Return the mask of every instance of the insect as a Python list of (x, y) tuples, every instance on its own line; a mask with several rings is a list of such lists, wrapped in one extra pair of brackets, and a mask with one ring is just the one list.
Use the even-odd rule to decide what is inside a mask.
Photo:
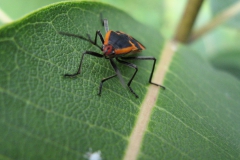
[[(139, 97), (138, 96), (131, 87), (131, 84), (135, 76), (138, 71), (138, 67), (134, 64), (126, 61), (129, 60), (133, 60), (131, 59), (140, 60), (149, 60), (153, 61), (153, 64), (151, 73), (149, 79), (149, 83), (159, 86), (165, 89), (165, 87), (161, 85), (152, 82), (152, 78), (155, 66), (156, 61), (155, 57), (145, 56), (133, 56), (135, 57), (128, 56), (130, 52), (131, 53), (137, 53), (145, 49), (145, 48), (141, 43), (131, 36), (119, 31), (115, 31), (109, 30), (108, 24), (108, 20), (107, 19), (103, 19), (101, 15), (101, 22), (105, 29), (106, 34), (104, 39), (99, 29), (96, 32), (94, 41), (91, 39), (89, 34), (87, 34), (88, 38), (86, 38), (82, 36), (64, 32), (59, 32), (59, 34), (67, 36), (79, 38), (83, 40), (87, 41), (99, 48), (103, 53), (103, 54), (91, 51), (85, 51), (82, 55), (78, 69), (76, 73), (72, 74), (66, 74), (63, 76), (68, 77), (74, 77), (81, 73), (81, 68), (83, 61), (84, 57), (86, 54), (97, 57), (102, 58), (108, 59), (110, 62), (112, 66), (115, 71), (115, 74), (101, 80), (100, 84), (99, 89), (98, 95), (101, 95), (103, 83), (108, 80), (112, 78), (117, 76), (120, 80), (120, 81), (124, 87), (125, 83), (120, 72), (115, 63), (113, 59), (115, 59), (120, 63), (132, 68), (136, 70), (135, 71), (130, 79), (127, 84), (128, 87), (137, 99)], [(102, 46), (98, 46), (97, 42), (98, 36), (102, 42)]]

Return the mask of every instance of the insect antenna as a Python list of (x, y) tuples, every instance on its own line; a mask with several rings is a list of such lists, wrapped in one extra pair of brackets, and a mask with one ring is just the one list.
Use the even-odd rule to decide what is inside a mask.
[(106, 34), (109, 30), (108, 21), (107, 19), (106, 19), (102, 20), (104, 21), (104, 26)]
[(102, 50), (102, 47), (92, 41), (88, 35), (88, 38), (82, 37), (84, 36), (69, 33), (59, 31), (58, 33), (62, 35), (65, 35), (66, 36), (80, 38), (81, 39), (89, 42), (96, 46), (101, 50)]
[(106, 34), (109, 30), (108, 21), (107, 19), (103, 19), (102, 13), (100, 13), (100, 17), (102, 25), (103, 26), (104, 26)]

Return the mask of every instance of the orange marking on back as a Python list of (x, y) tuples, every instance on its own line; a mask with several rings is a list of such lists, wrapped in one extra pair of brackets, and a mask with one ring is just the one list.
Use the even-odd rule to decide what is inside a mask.
[(128, 36), (130, 39), (131, 40), (135, 40), (136, 42), (143, 51), (145, 48), (140, 42), (131, 36), (128, 35)]
[[(129, 47), (118, 49), (116, 49), (114, 50), (115, 54), (119, 54), (118, 55), (122, 54), (126, 54), (132, 52), (140, 52), (140, 51), (145, 49), (145, 48), (142, 44), (132, 37), (127, 34), (126, 34), (123, 32), (119, 31), (115, 32), (111, 30), (109, 30), (106, 34), (105, 36), (104, 43), (105, 46), (109, 44), (109, 38), (112, 32), (113, 32), (119, 35), (123, 34), (128, 36), (129, 37), (129, 41), (128, 42), (132, 45)], [(139, 46), (142, 49), (140, 49), (137, 47), (135, 45), (132, 41), (136, 41), (136, 42)]]
[(142, 50), (147, 49), (139, 42), (137, 42), (140, 47)]
[(115, 49), (115, 54), (119, 54), (117, 55), (122, 54), (126, 54), (131, 52), (135, 53), (136, 52), (140, 52), (141, 50), (136, 47), (133, 43), (129, 41), (129, 42), (132, 46), (131, 47), (127, 47), (122, 49)]
[(132, 51), (140, 50), (130, 41), (129, 42), (132, 46)]
[(115, 54), (126, 54), (132, 51), (133, 47), (131, 46), (132, 47), (128, 47), (121, 49), (115, 49)]
[(104, 45), (107, 45), (108, 44), (110, 35), (112, 31), (110, 30), (106, 33), (104, 41)]

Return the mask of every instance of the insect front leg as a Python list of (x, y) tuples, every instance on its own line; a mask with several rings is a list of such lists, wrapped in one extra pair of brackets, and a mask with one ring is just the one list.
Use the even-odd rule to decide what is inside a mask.
[(81, 70), (82, 62), (83, 64), (83, 59), (85, 55), (86, 54), (87, 54), (97, 57), (101, 58), (104, 56), (96, 52), (89, 51), (85, 51), (82, 55), (82, 57), (81, 57), (79, 66), (77, 72), (73, 74), (66, 74), (63, 76), (68, 77), (74, 77), (79, 74), (80, 74)]
[[(98, 30), (97, 29), (95, 36), (95, 40), (93, 41), (90, 36), (88, 33), (87, 35), (90, 43), (94, 44), (92, 45), (97, 45), (98, 47), (97, 42), (97, 37), (99, 36), (102, 43), (103, 45), (104, 43), (104, 39), (100, 31)], [(101, 49), (102, 51), (102, 48)]]

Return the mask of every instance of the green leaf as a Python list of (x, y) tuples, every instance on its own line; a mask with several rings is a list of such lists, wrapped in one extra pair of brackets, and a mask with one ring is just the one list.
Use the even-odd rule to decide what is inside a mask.
[[(98, 48), (80, 39), (59, 35), (58, 31), (62, 31), (80, 35), (90, 34), (94, 38), (96, 30), (100, 29), (103, 34), (104, 30), (100, 23), (100, 13), (109, 20), (110, 29), (124, 31), (143, 43), (147, 49), (140, 55), (155, 56), (160, 62), (161, 52), (165, 41), (159, 33), (152, 28), (137, 22), (125, 13), (110, 6), (99, 3), (89, 2), (66, 2), (53, 5), (42, 9), (0, 29), (0, 148), (0, 159), (85, 159), (84, 156), (91, 147), (93, 152), (100, 150), (102, 158), (108, 160), (123, 159), (131, 141), (130, 137), (140, 116), (141, 106), (146, 99), (146, 93), (151, 91), (151, 87), (148, 83), (152, 62), (131, 61), (138, 66), (139, 70), (131, 86), (140, 98), (136, 99), (128, 89), (122, 87), (117, 78), (110, 79), (104, 83), (101, 97), (97, 96), (100, 80), (115, 73), (107, 60), (85, 55), (81, 74), (75, 78), (64, 78), (63, 74), (76, 72), (82, 54), (85, 50), (89, 50), (101, 53)], [(240, 82), (235, 78), (227, 74), (218, 71), (214, 69), (196, 53), (188, 48), (184, 47), (175, 54), (167, 71), (163, 85), (168, 89), (161, 90), (153, 109), (143, 138), (137, 139), (142, 142), (137, 155), (138, 159), (240, 159), (240, 139), (239, 110)], [(125, 81), (129, 79), (135, 71), (131, 68), (118, 64)]]
[(231, 45), (233, 46), (228, 46), (230, 47), (224, 50), (218, 52), (221, 52), (217, 54), (211, 59), (212, 64), (217, 68), (221, 70), (223, 70), (230, 73), (235, 76), (239, 79), (240, 79), (240, 54), (240, 50), (239, 46)]
[(173, 59), (164, 83), (167, 88), (168, 89), (159, 95), (158, 100), (153, 110), (150, 122), (147, 130), (145, 134), (142, 150), (138, 159), (225, 159), (239, 159), (240, 155), (239, 149), (240, 140), (239, 111), (240, 82), (236, 79), (222, 72), (217, 71), (213, 68), (195, 52), (183, 46), (176, 54)]

